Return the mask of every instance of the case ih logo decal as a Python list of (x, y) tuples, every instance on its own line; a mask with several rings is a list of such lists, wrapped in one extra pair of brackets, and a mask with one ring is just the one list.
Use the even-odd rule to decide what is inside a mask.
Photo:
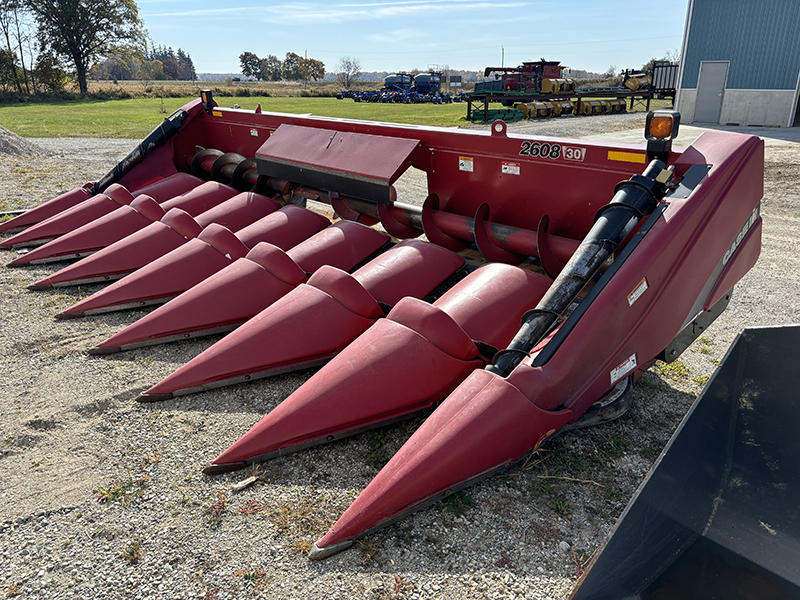
[(726, 265), (741, 243), (749, 231), (758, 219), (760, 215), (760, 202), (755, 208), (732, 243), (729, 248), (725, 253), (722, 260), (722, 264)]

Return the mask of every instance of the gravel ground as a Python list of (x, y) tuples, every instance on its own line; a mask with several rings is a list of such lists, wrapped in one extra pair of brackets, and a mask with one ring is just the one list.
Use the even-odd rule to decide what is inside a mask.
[[(144, 315), (144, 311), (114, 313), (73, 321), (53, 321), (52, 315), (100, 288), (92, 286), (31, 293), (26, 286), (64, 266), (0, 270), (1, 331), (0, 364), (0, 593), (11, 598), (271, 598), (406, 598), (503, 598), (554, 599), (565, 597), (737, 333), (745, 326), (798, 322), (798, 260), (795, 252), (800, 176), (800, 143), (767, 138), (764, 250), (757, 266), (738, 286), (729, 310), (675, 364), (681, 368), (654, 368), (635, 386), (633, 409), (616, 423), (559, 435), (528, 465), (470, 488), (450, 501), (416, 514), (354, 548), (319, 563), (307, 560), (306, 552), (414, 430), (413, 421), (265, 463), (253, 485), (238, 493), (231, 488), (251, 473), (204, 477), (200, 469), (308, 378), (308, 373), (293, 374), (150, 405), (136, 404), (132, 399), (219, 338), (165, 345), (106, 357), (89, 356), (84, 351)], [(36, 145), (33, 156), (5, 149), (0, 154), (0, 207), (27, 206), (99, 177), (134, 146), (130, 140), (25, 140)], [(642, 127), (642, 114), (512, 124), (510, 131), (569, 137), (621, 135)], [(420, 180), (409, 177), (400, 191), (401, 200), (419, 196)], [(3, 265), (16, 255), (4, 250), (0, 254)]]

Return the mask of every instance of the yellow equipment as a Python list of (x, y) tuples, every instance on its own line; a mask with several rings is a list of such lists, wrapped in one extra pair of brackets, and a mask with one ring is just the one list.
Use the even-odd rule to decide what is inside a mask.
[(634, 92), (642, 88), (649, 86), (652, 82), (651, 77), (646, 74), (635, 74), (625, 80), (624, 85)]

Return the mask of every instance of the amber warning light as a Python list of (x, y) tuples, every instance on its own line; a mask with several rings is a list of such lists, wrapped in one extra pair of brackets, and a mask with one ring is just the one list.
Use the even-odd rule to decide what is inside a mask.
[(646, 132), (645, 136), (647, 140), (659, 140), (661, 141), (672, 140), (677, 137), (680, 120), (680, 113), (673, 111), (658, 110), (648, 113), (646, 124)]

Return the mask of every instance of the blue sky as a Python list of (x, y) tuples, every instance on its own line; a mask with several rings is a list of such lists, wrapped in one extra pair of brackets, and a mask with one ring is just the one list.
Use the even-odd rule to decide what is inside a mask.
[(687, 0), (669, 3), (646, 0), (568, 0), (540, 2), (507, 0), (345, 0), (329, 2), (308, 2), (237, 0), (225, 2), (205, 0), (138, 0), (140, 14), (154, 43), (189, 52), (198, 72), (236, 73), (240, 70), (238, 56), (246, 50), (262, 57), (272, 54), (282, 60), (288, 51), (323, 61), (328, 72), (333, 72), (342, 56), (358, 58), (364, 71), (392, 71), (425, 70), (430, 65), (446, 65), (453, 69), (480, 70), (487, 66), (516, 65), (526, 60), (560, 60), (563, 65), (601, 73), (614, 64), (618, 70), (639, 67), (650, 59), (681, 47)]

